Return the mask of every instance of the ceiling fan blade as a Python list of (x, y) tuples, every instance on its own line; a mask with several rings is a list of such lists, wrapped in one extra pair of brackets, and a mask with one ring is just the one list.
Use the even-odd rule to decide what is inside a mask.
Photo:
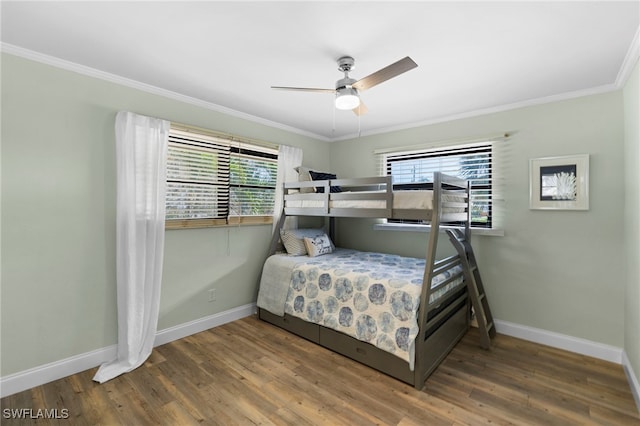
[(372, 87), (397, 76), (418, 66), (409, 56), (404, 58), (365, 77), (353, 84), (352, 87), (360, 91), (368, 89)]
[(366, 105), (360, 99), (360, 103), (358, 107), (352, 109), (353, 112), (358, 116), (360, 116), (366, 114), (368, 111), (368, 109)]
[(335, 89), (310, 88), (293, 87), (271, 86), (272, 89), (280, 90), (301, 91), (309, 92), (324, 93), (336, 93)]

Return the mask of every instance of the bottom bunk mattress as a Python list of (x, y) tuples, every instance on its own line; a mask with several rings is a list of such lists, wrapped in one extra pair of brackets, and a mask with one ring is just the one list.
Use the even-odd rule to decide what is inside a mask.
[[(393, 255), (338, 248), (333, 253), (315, 257), (278, 254), (269, 257), (265, 263), (261, 280), (257, 306), (279, 316), (286, 314), (339, 331), (357, 339), (371, 344), (408, 362), (412, 371), (414, 367), (414, 342), (419, 330), (417, 318), (426, 260)], [(463, 283), (462, 268), (456, 266), (433, 278), (431, 287), (430, 304), (436, 303), (458, 289)]]

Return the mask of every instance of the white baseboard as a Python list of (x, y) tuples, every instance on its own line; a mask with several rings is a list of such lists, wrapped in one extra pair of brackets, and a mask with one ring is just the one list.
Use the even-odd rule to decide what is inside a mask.
[[(628, 377), (632, 392), (640, 410), (640, 386), (627, 357), (622, 349), (570, 336), (499, 320), (495, 320), (496, 329), (499, 333), (593, 357), (616, 363), (622, 364)], [(117, 353), (117, 345), (110, 346), (16, 373), (0, 378), (0, 398), (96, 367), (115, 358)], [(154, 346), (158, 346), (233, 321), (252, 315), (256, 310), (256, 304), (252, 303), (193, 321), (159, 331), (156, 335)]]
[(622, 362), (628, 381), (638, 409), (640, 412), (640, 383), (633, 369), (625, 351), (623, 351)]
[[(57, 380), (98, 366), (115, 358), (117, 354), (117, 344), (107, 347), (88, 352), (16, 373), (0, 378), (0, 398)], [(249, 316), (256, 312), (256, 304), (252, 303), (170, 328), (158, 331), (153, 346), (158, 346), (241, 318)]]
[(80, 354), (71, 357), (19, 372), (0, 378), (0, 397), (4, 397), (19, 392), (93, 368), (103, 363), (113, 359), (117, 356), (117, 345), (111, 345), (111, 346)]
[(235, 308), (216, 314), (205, 317), (199, 319), (162, 330), (157, 333), (154, 343), (154, 347), (162, 345), (218, 326), (252, 315), (256, 312), (256, 304), (252, 303)]
[(542, 344), (553, 347), (619, 364), (623, 366), (624, 370), (638, 409), (640, 412), (640, 384), (637, 377), (634, 372), (630, 362), (624, 350), (620, 348), (566, 335), (499, 320), (494, 320), (497, 332), (503, 334)]
[(589, 340), (522, 325), (500, 320), (495, 320), (496, 330), (499, 333), (515, 337), (580, 354), (620, 364), (622, 363), (622, 356), (623, 350), (620, 348), (595, 342)]

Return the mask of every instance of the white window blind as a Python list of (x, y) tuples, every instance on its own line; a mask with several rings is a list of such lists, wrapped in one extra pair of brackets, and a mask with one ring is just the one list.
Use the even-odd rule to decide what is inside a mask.
[(232, 223), (270, 223), (273, 213), (277, 167), (277, 148), (238, 140), (232, 137), (220, 136), (204, 131), (184, 130), (173, 125), (169, 137), (167, 169), (167, 188), (166, 209), (167, 227), (194, 227), (222, 225)]
[(248, 216), (265, 215), (272, 216), (275, 200), (275, 192), (277, 173), (277, 153), (267, 149), (255, 146), (240, 145), (236, 148), (232, 148), (231, 159), (230, 184), (230, 214), (236, 216)]
[(171, 131), (169, 138), (167, 170), (167, 192), (166, 203), (167, 207), (166, 216), (167, 220), (186, 219), (224, 219), (228, 216), (230, 147), (228, 143), (210, 137), (186, 135), (181, 132)]
[(412, 190), (423, 189), (433, 187), (433, 173), (437, 171), (471, 181), (471, 188), (472, 226), (492, 228), (493, 223), (494, 201), (494, 156), (493, 141), (486, 141), (450, 146), (444, 146), (426, 149), (415, 149), (381, 154), (383, 174), (391, 175), (395, 190)]

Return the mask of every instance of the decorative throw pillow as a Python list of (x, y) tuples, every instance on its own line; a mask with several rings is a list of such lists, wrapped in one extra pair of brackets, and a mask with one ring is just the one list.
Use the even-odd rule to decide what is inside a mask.
[[(313, 181), (320, 180), (333, 180), (337, 178), (336, 174), (329, 173), (323, 172), (317, 172), (310, 170), (309, 173)], [(341, 186), (330, 186), (330, 193), (335, 193), (342, 192)], [(324, 187), (316, 187), (316, 192), (320, 193), (324, 193)]]
[[(298, 179), (299, 182), (303, 182), (312, 181), (310, 174), (310, 169), (307, 167), (301, 166), (297, 166), (299, 167), (295, 167), (295, 169), (298, 173), (299, 178)], [(300, 188), (300, 193), (311, 193), (315, 192), (315, 188), (313, 187), (303, 187), (305, 188)]]
[(326, 254), (332, 253), (333, 249), (332, 244), (329, 238), (325, 233), (321, 236), (311, 237), (304, 237), (303, 240), (309, 257), (314, 257)]
[[(303, 239), (306, 237), (310, 238), (319, 237), (326, 235), (325, 231), (322, 229), (304, 228), (302, 229), (289, 229), (287, 230), (281, 229), (280, 234), (282, 242), (288, 254), (295, 255), (306, 255), (307, 251)], [(334, 247), (332, 243), (332, 251)]]

